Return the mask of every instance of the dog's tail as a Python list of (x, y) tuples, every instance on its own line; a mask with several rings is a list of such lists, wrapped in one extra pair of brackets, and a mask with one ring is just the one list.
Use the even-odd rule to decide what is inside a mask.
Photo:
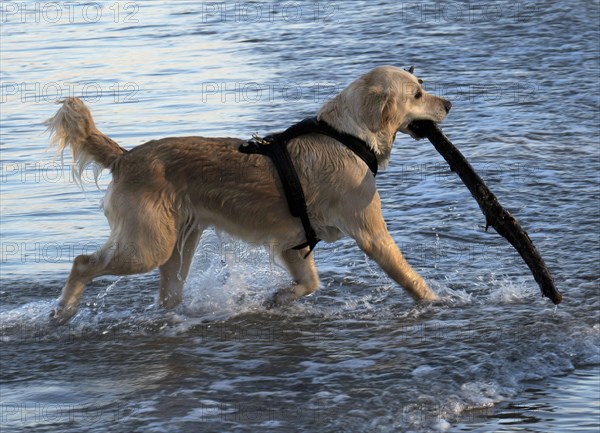
[(94, 162), (103, 168), (110, 168), (115, 161), (127, 151), (97, 129), (89, 110), (79, 98), (71, 97), (58, 102), (62, 106), (45, 124), (51, 134), (50, 140), (52, 145), (57, 145), (57, 156), (60, 152), (62, 159), (65, 149), (70, 146), (73, 164), (73, 170), (76, 180), (81, 182), (81, 175), (88, 164)]

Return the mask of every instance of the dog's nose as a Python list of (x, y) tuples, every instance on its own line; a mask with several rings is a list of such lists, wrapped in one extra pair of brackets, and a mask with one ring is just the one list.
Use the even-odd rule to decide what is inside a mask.
[(446, 100), (444, 100), (444, 107), (446, 111), (448, 114), (452, 107), (452, 103), (450, 101)]

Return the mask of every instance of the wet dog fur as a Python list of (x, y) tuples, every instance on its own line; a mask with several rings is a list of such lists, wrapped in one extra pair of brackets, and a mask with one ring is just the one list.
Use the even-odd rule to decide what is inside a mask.
[[(237, 150), (244, 140), (235, 138), (173, 137), (149, 141), (128, 151), (98, 130), (88, 108), (77, 98), (67, 98), (54, 116), (47, 121), (53, 142), (61, 153), (69, 147), (79, 173), (90, 161), (110, 170), (112, 178), (103, 202), (103, 208), (111, 230), (110, 236), (102, 248), (93, 254), (76, 257), (51, 318), (57, 323), (64, 323), (75, 314), (86, 284), (98, 276), (139, 274), (160, 268), (159, 305), (171, 309), (181, 303), (183, 288), (203, 229), (212, 226), (253, 244), (268, 244), (293, 277), (293, 284), (276, 292), (269, 302), (270, 306), (283, 305), (315, 291), (320, 286), (313, 255), (304, 258), (308, 250), (291, 249), (306, 240), (300, 220), (290, 215), (280, 180), (270, 159), (264, 156), (243, 154)], [(309, 134), (293, 140), (287, 146), (299, 176), (306, 199), (310, 220), (319, 238), (330, 243), (344, 236), (351, 236), (361, 249), (417, 301), (434, 301), (437, 297), (420, 275), (411, 268), (388, 232), (381, 211), (381, 203), (374, 178), (365, 163), (346, 147), (325, 135)], [(317, 116), (342, 132), (352, 134), (364, 140), (376, 154), (380, 168), (387, 165), (397, 131), (411, 134), (407, 127), (412, 120), (425, 119), (441, 122), (450, 110), (450, 102), (426, 92), (414, 75), (400, 68), (384, 65), (374, 69), (357, 79), (320, 109)]]

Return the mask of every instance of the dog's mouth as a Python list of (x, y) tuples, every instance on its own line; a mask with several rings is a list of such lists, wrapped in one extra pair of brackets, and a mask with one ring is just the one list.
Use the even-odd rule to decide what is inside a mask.
[(417, 119), (413, 120), (404, 127), (398, 130), (409, 135), (414, 139), (419, 140), (427, 137), (427, 131), (430, 130), (432, 125), (437, 125), (437, 122), (427, 119)]

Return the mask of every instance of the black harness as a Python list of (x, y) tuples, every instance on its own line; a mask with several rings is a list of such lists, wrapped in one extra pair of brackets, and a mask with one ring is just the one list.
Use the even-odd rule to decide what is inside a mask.
[(298, 176), (287, 149), (287, 144), (293, 139), (306, 134), (317, 133), (329, 136), (347, 147), (365, 162), (375, 177), (377, 173), (378, 166), (376, 155), (366, 142), (352, 135), (338, 131), (327, 123), (313, 116), (293, 125), (285, 131), (262, 138), (255, 137), (239, 147), (240, 152), (248, 154), (262, 154), (271, 158), (281, 179), (291, 215), (300, 218), (304, 229), (307, 242), (292, 248), (298, 250), (309, 247), (309, 251), (304, 258), (308, 257), (319, 241), (308, 217), (306, 199)]

